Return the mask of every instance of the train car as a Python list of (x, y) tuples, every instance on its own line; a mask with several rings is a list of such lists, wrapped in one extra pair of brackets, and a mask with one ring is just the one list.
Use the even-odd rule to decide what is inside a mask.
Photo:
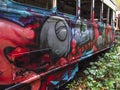
[(115, 7), (114, 3), (110, 0), (0, 0), (0, 90), (47, 90), (54, 90), (54, 88), (58, 88), (65, 83), (73, 78), (78, 71), (79, 68), (78, 63), (83, 60), (97, 53), (107, 49), (113, 45), (114, 41), (114, 19)]

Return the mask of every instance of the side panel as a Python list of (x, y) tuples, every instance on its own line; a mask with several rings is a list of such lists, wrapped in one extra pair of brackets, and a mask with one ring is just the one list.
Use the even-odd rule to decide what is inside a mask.
[[(0, 9), (0, 38), (1, 42), (0, 49), (0, 56), (1, 54), (0, 61), (1, 61), (0, 68), (0, 89), (4, 89), (3, 85), (4, 86), (8, 86), (13, 85), (7, 89), (14, 89), (12, 88), (18, 89), (20, 86), (20, 88), (24, 86), (28, 89), (37, 90), (41, 88), (43, 88), (43, 90), (48, 87), (59, 85), (61, 81), (65, 82), (73, 78), (75, 74), (78, 70), (78, 68), (77, 64), (70, 66), (66, 68), (62, 71), (56, 71), (63, 68), (64, 67), (68, 66), (69, 61), (67, 57), (70, 50), (71, 34), (70, 27), (65, 19), (64, 20), (65, 16), (60, 17), (58, 16), (50, 10), (46, 10), (29, 6), (19, 4), (15, 3), (9, 2), (9, 4), (3, 3), (0, 4), (1, 8)], [(41, 79), (46, 75), (48, 75), (46, 81), (44, 83), (43, 79)], [(55, 70), (59, 75), (54, 74)], [(54, 82), (58, 82), (57, 84)], [(45, 83), (46, 83), (45, 87), (44, 84)]]
[(63, 83), (72, 79), (78, 70), (78, 66), (76, 63), (86, 58), (91, 56), (96, 53), (106, 49), (110, 47), (113, 43), (114, 38), (114, 34), (112, 30), (111, 26), (107, 25), (107, 26), (101, 23), (94, 23), (88, 20), (78, 18), (74, 16), (66, 14), (59, 12), (53, 12), (53, 10), (47, 10), (30, 6), (23, 5), (11, 2), (10, 1), (7, 5), (0, 3), (0, 42), (1, 40), (0, 49), (0, 85), (9, 85), (14, 84), (14, 86), (8, 88), (10, 89), (20, 87), (25, 84), (29, 85), (28, 86), (27, 89), (29, 88), (33, 90), (39, 90), (37, 89), (43, 90), (47, 89), (49, 90), (53, 87), (61, 85)]

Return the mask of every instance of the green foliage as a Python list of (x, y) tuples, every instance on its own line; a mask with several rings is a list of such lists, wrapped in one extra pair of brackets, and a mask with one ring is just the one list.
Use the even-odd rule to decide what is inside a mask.
[[(90, 63), (91, 67), (87, 68), (83, 73), (86, 75), (84, 77), (80, 77), (78, 81), (75, 81), (67, 85), (67, 89), (68, 88), (71, 90), (118, 90), (118, 87), (120, 90), (120, 45), (119, 47), (120, 43), (119, 41), (118, 44), (114, 46), (116, 47), (111, 48), (110, 52), (109, 53), (105, 53), (103, 57), (99, 57), (99, 61), (97, 62), (92, 62)], [(80, 89), (75, 89), (78, 88)]]

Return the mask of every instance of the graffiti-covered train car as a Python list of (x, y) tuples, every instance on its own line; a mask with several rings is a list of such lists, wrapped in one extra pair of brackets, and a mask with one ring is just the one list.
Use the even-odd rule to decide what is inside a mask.
[(72, 79), (75, 75), (79, 68), (78, 66), (78, 62), (99, 52), (105, 50), (109, 48), (113, 45), (114, 39), (114, 22), (113, 24), (115, 10), (114, 7), (114, 3), (111, 2), (111, 0), (52, 0), (0, 0), (0, 89), (13, 90), (51, 90), (62, 85), (66, 82)]

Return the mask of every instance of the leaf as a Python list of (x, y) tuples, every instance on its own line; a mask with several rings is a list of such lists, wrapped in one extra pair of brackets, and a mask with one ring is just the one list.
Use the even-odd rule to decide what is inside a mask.
[(87, 75), (90, 73), (88, 72), (90, 71), (86, 70), (83, 72)]

